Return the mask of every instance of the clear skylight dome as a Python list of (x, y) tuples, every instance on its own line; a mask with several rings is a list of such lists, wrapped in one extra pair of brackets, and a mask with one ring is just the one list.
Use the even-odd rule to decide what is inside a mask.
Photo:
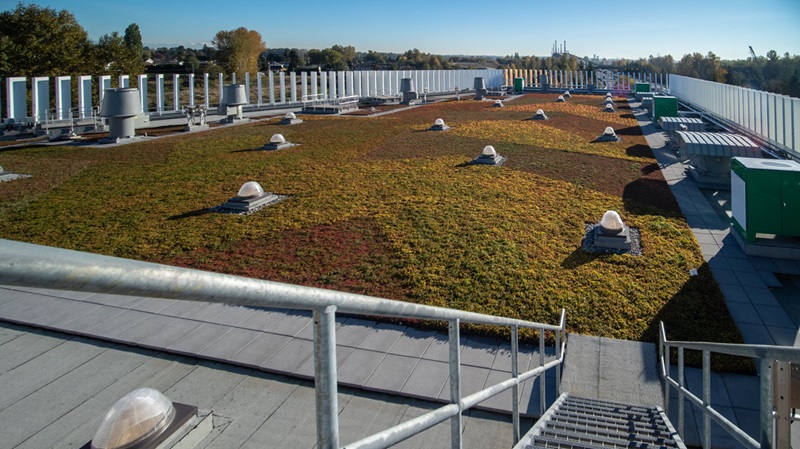
[(291, 120), (295, 120), (296, 119), (296, 115), (292, 112), (290, 112), (286, 114), (284, 118), (287, 119)]
[(498, 99), (494, 101), (494, 104), (499, 105), (497, 104), (502, 104), (502, 101)]
[(613, 104), (609, 103), (606, 103), (605, 105), (605, 109), (613, 109)]
[(175, 410), (171, 401), (157, 390), (150, 388), (140, 388), (129, 393), (118, 400), (107, 413), (92, 440), (91, 449), (119, 449), (128, 448), (145, 440), (155, 438), (165, 430), (175, 417)]
[(564, 101), (564, 97), (563, 95), (559, 95), (558, 98), (559, 101)]
[(611, 91), (610, 93), (609, 91), (606, 95), (607, 99), (608, 98), (612, 97)]
[(434, 126), (437, 126), (441, 127), (445, 126), (445, 123), (443, 119), (439, 118), (437, 118), (434, 123)]
[(570, 93), (567, 89), (564, 93), (564, 95), (570, 95)]
[(482, 155), (485, 156), (494, 157), (497, 155), (496, 151), (494, 147), (490, 145), (487, 145), (483, 150)]
[(274, 134), (270, 139), (269, 143), (274, 144), (282, 144), (286, 142), (285, 137), (281, 134)]
[(599, 225), (605, 230), (613, 233), (617, 233), (621, 232), (624, 228), (624, 224), (619, 214), (616, 211), (610, 210), (606, 211), (600, 221)]
[(602, 134), (607, 135), (615, 135), (615, 132), (612, 127), (606, 127), (604, 133)]
[(237, 196), (242, 197), (253, 197), (265, 193), (262, 187), (259, 183), (254, 181), (250, 181), (242, 185), (237, 194)]
[(537, 115), (544, 115), (544, 111), (541, 109), (537, 109), (536, 114)]

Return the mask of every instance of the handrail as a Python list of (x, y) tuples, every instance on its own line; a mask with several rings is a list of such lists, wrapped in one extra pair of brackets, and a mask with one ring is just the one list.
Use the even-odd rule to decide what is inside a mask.
[[(336, 362), (335, 319), (337, 311), (361, 315), (376, 315), (448, 321), (449, 328), (451, 404), (347, 446), (363, 448), (388, 447), (447, 419), (451, 419), (451, 444), (453, 448), (461, 448), (461, 412), (512, 388), (512, 428), (514, 445), (519, 439), (519, 384), (550, 369), (556, 369), (556, 389), (560, 385), (560, 367), (564, 359), (566, 339), (566, 312), (562, 309), (558, 325), (553, 325), (347, 293), (156, 264), (0, 239), (0, 284), (45, 288), (211, 302), (247, 306), (313, 310), (317, 438), (317, 447), (324, 449), (339, 448)], [(511, 327), (512, 369), (511, 378), (478, 392), (462, 398), (460, 391), (460, 321)], [(518, 331), (520, 327), (539, 331), (539, 367), (521, 374), (517, 374)], [(556, 359), (545, 363), (544, 340), (548, 331), (555, 333)], [(540, 408), (543, 414), (546, 407), (545, 376), (541, 376)]]
[[(682, 435), (684, 428), (684, 397), (702, 411), (704, 419), (702, 441), (703, 448), (709, 448), (711, 433), (710, 423), (712, 419), (739, 442), (746, 447), (754, 449), (770, 449), (774, 447), (775, 439), (774, 431), (773, 376), (773, 361), (800, 363), (800, 348), (788, 346), (752, 345), (706, 342), (669, 341), (666, 337), (665, 325), (661, 321), (659, 329), (659, 364), (661, 376), (664, 380), (664, 412), (669, 413), (670, 387), (678, 391), (678, 433)], [(760, 405), (761, 411), (760, 426), (760, 441), (753, 438), (718, 412), (711, 404), (710, 356), (712, 352), (729, 355), (759, 359), (760, 377)], [(703, 390), (701, 399), (684, 386), (684, 353), (685, 349), (702, 351), (703, 367)], [(676, 348), (678, 353), (678, 380), (672, 377), (669, 370), (671, 348)], [(779, 434), (779, 443), (783, 440)]]

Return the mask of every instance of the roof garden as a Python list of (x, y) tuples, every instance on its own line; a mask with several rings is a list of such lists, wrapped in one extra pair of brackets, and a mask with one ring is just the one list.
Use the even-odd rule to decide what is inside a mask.
[[(34, 176), (3, 185), (0, 191), (0, 225), (4, 238), (104, 254), (543, 322), (557, 322), (561, 308), (568, 309), (570, 332), (654, 342), (659, 321), (664, 321), (672, 339), (741, 342), (740, 334), (725, 305), (723, 297), (626, 101), (620, 98), (613, 113), (604, 112), (602, 95), (574, 95), (564, 103), (555, 103), (556, 94), (533, 93), (506, 102), (504, 108), (493, 108), (491, 101), (451, 100), (415, 107), (401, 107), (381, 116), (303, 116), (303, 123), (288, 127), (279, 125), (280, 116), (233, 127), (219, 127), (206, 132), (168, 136), (112, 148), (89, 146), (18, 146), (1, 150), (4, 164)], [(581, 247), (587, 224), (597, 223), (607, 210), (617, 210), (627, 225), (640, 230), (642, 255), (586, 253)], [(249, 215), (218, 214), (211, 211), (230, 198), (249, 180), (289, 199)], [(501, 167), (467, 164), (489, 144), (507, 160)], [(280, 151), (261, 151), (261, 147), (277, 132), (298, 146)], [(609, 126), (613, 127), (621, 142), (591, 142)], [(451, 127), (447, 132), (427, 131), (438, 117)], [(529, 120), (541, 108), (550, 120)]]

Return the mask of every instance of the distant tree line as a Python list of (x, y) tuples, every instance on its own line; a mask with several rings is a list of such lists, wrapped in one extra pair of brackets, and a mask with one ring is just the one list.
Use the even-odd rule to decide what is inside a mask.
[[(414, 49), (401, 53), (358, 51), (352, 46), (335, 45), (324, 49), (275, 48), (268, 50), (261, 35), (256, 31), (243, 28), (219, 31), (213, 38), (211, 46), (204, 45), (202, 49), (193, 49), (182, 46), (153, 48), (143, 46), (139, 26), (133, 22), (121, 36), (117, 31), (103, 35), (95, 44), (88, 39), (88, 35), (70, 12), (20, 3), (14, 9), (0, 13), (0, 77), (80, 75), (91, 73), (138, 75), (145, 72), (166, 73), (180, 71), (190, 72), (201, 71), (215, 76), (219, 73), (252, 73), (270, 70), (275, 64), (286, 70), (352, 70), (447, 69), (497, 67), (512, 69), (595, 70), (595, 62), (566, 53), (546, 57), (511, 55), (501, 57), (479, 56), (446, 56), (427, 53)], [(620, 59), (596, 66), (634, 72), (672, 73), (800, 97), (800, 56), (785, 54), (781, 57), (773, 49), (764, 56), (730, 61), (722, 60), (712, 52), (687, 54), (677, 61), (670, 55), (635, 59)]]

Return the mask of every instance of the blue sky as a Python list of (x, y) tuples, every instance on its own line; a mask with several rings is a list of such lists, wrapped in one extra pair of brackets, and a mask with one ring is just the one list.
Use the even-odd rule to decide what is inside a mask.
[[(36, 0), (31, 3), (71, 11), (93, 40), (113, 31), (122, 32), (133, 21), (140, 26), (145, 45), (201, 47), (203, 43), (209, 43), (218, 30), (244, 27), (261, 32), (268, 47), (325, 48), (335, 44), (352, 45), (359, 51), (370, 50), (400, 52), (414, 48), (437, 54), (505, 55), (517, 52), (523, 55), (548, 55), (554, 41), (566, 41), (569, 52), (582, 56), (620, 57), (633, 58), (671, 54), (678, 59), (686, 53), (712, 51), (724, 59), (742, 59), (748, 56), (748, 44), (761, 56), (772, 48), (779, 53), (800, 54), (800, 0), (676, 0), (665, 2), (554, 1), (498, 2), (460, 0), (455, 2), (431, 0), (239, 0), (235, 1), (205, 0), (174, 1), (170, 0)], [(16, 1), (4, 0), (2, 9), (12, 9)]]

